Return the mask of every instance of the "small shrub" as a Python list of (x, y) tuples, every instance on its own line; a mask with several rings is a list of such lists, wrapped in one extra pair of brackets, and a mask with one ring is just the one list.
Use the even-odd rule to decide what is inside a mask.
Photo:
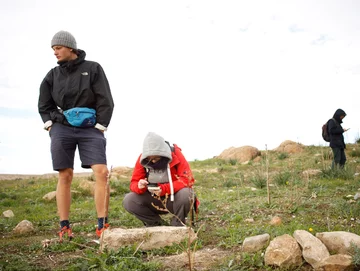
[(8, 199), (6, 199), (2, 201), (1, 204), (3, 207), (9, 207), (16, 206), (17, 203), (15, 201)]
[(277, 157), (279, 160), (283, 160), (289, 157), (288, 153), (282, 152), (280, 153), (279, 153)]
[(333, 154), (331, 149), (329, 150), (324, 152), (323, 155), (323, 159), (326, 160), (332, 160), (333, 158)]
[(322, 172), (321, 176), (323, 179), (327, 179), (331, 180), (332, 179), (336, 179), (353, 180), (355, 177), (355, 169), (351, 167), (345, 167), (345, 168), (323, 169)]
[(230, 179), (232, 178), (225, 180), (223, 184), (223, 186), (228, 188), (233, 187), (239, 186), (238, 185), (238, 181), (234, 179)]
[(237, 159), (229, 159), (229, 164), (232, 165), (236, 165), (238, 163)]
[(358, 247), (353, 243), (351, 243), (351, 246), (352, 262), (354, 265), (357, 271), (358, 269), (359, 271), (360, 265), (360, 248)]
[(257, 188), (261, 189), (265, 187), (266, 187), (267, 180), (266, 176), (263, 175), (265, 174), (257, 173), (255, 175), (251, 177), (250, 182)]
[(277, 183), (279, 185), (285, 185), (289, 183), (291, 179), (291, 173), (288, 171), (284, 171), (286, 172), (281, 172), (276, 175), (275, 175), (274, 179), (275, 183)]
[[(263, 259), (263, 255), (262, 257), (261, 252), (258, 252), (254, 253), (243, 253), (241, 256), (241, 265), (251, 267), (255, 267), (260, 268), (264, 266)], [(245, 270), (252, 270), (250, 269), (242, 269)], [(254, 270), (256, 269), (251, 269)]]
[(351, 157), (360, 157), (360, 149), (352, 149), (349, 154)]

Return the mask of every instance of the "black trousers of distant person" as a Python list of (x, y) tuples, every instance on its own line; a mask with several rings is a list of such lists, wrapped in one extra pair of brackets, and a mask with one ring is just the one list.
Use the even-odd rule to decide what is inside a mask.
[(332, 148), (333, 154), (333, 156), (332, 169), (339, 168), (341, 169), (344, 168), (346, 161), (346, 157), (344, 148)]

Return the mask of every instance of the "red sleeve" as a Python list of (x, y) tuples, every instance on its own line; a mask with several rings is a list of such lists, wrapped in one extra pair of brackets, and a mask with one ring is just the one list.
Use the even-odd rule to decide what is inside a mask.
[[(192, 174), (189, 164), (182, 153), (180, 148), (174, 143), (174, 152), (172, 152), (172, 160), (170, 164), (171, 177), (173, 182), (174, 192), (175, 193), (185, 187), (192, 187), (195, 181)], [(170, 184), (168, 183), (164, 184), (159, 184), (162, 190), (161, 196), (164, 196), (166, 194), (171, 195)]]
[(146, 177), (146, 171), (144, 167), (140, 164), (140, 159), (141, 155), (140, 155), (137, 160), (135, 165), (131, 179), (130, 186), (130, 190), (138, 194), (142, 194), (146, 192), (147, 190), (147, 188), (139, 189), (138, 187), (138, 183), (140, 179), (145, 179)]

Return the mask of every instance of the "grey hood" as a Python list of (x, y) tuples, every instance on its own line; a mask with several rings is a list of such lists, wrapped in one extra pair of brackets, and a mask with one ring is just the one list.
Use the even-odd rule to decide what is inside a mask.
[(143, 160), (145, 160), (148, 156), (160, 156), (165, 157), (169, 159), (169, 163), (171, 162), (172, 158), (170, 146), (165, 142), (164, 138), (152, 132), (149, 132), (145, 138), (143, 144), (143, 151), (140, 160), (141, 165), (145, 166), (148, 162)]

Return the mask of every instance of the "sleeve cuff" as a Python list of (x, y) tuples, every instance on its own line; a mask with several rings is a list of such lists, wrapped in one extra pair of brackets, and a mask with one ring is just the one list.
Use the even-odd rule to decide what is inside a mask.
[(102, 131), (107, 131), (107, 127), (104, 126), (98, 123), (95, 125), (95, 129), (96, 128)]
[(53, 122), (50, 120), (49, 120), (45, 122), (44, 125), (44, 129), (47, 130), (52, 126)]

